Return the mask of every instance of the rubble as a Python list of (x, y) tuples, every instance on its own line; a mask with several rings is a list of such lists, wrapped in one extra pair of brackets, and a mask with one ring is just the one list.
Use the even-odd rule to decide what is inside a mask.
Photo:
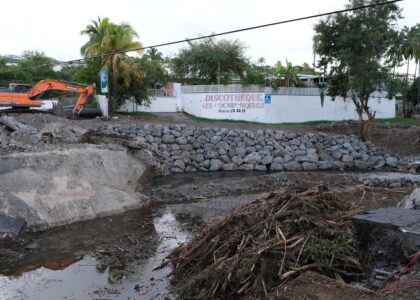
[(399, 202), (398, 207), (402, 208), (411, 209), (420, 209), (420, 188), (416, 188), (409, 196), (404, 197), (404, 199)]

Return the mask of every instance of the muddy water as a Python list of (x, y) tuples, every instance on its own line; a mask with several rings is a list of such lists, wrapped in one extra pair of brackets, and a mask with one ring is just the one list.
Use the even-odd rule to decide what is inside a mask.
[[(253, 193), (248, 195), (218, 197), (202, 200), (192, 203), (153, 206), (119, 215), (71, 225), (37, 233), (25, 233), (16, 241), (0, 246), (0, 299), (163, 299), (170, 296), (168, 275), (171, 271), (169, 267), (153, 271), (175, 247), (189, 239), (198, 225), (222, 216), (239, 204), (254, 200), (262, 193)], [(172, 180), (157, 180), (157, 185), (166, 185)], [(179, 184), (189, 180), (181, 177), (173, 179)]]

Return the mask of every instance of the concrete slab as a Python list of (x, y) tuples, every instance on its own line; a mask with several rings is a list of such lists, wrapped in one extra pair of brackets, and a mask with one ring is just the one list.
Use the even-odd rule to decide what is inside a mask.
[(385, 264), (400, 263), (404, 263), (406, 259), (420, 249), (420, 211), (393, 207), (394, 208), (383, 208), (367, 212), (366, 214), (354, 216), (352, 219), (354, 227), (356, 243), (357, 248), (361, 251), (362, 257), (366, 260), (365, 263), (375, 263), (380, 262)]

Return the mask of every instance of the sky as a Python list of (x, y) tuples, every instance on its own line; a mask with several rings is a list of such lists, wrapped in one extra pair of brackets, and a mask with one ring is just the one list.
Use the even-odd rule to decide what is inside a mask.
[[(7, 5), (8, 9), (2, 11), (0, 22), (0, 54), (21, 54), (26, 50), (41, 50), (49, 56), (62, 61), (80, 58), (80, 48), (88, 39), (79, 33), (94, 19), (108, 17), (114, 23), (127, 22), (139, 33), (139, 40), (146, 46), (246, 27), (269, 23), (326, 12), (343, 9), (347, 0), (222, 0), (111, 0), (75, 0), (69, 1), (47, 0), (14, 0)], [(313, 26), (318, 19), (303, 21), (224, 36), (230, 39), (238, 39), (246, 45), (246, 54), (254, 61), (263, 56), (268, 64), (273, 64), (279, 60), (284, 62), (286, 58), (295, 65), (313, 61), (312, 49)], [(399, 22), (403, 26), (411, 26), (420, 22), (420, 0), (405, 0), (399, 4), (403, 9), (404, 19)], [(185, 44), (158, 48), (164, 55), (175, 55)]]

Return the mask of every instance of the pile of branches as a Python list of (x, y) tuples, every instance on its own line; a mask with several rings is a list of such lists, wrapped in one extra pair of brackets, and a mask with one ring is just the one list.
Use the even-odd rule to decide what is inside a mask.
[(349, 281), (358, 280), (362, 273), (355, 249), (352, 247), (350, 217), (361, 211), (350, 203), (341, 201), (324, 186), (317, 186), (307, 189), (292, 187), (277, 190), (255, 201), (237, 208), (223, 219), (214, 224), (204, 227), (192, 241), (176, 249), (168, 258), (167, 263), (173, 263), (172, 284), (177, 295), (182, 298), (214, 298), (267, 297), (284, 282), (308, 270), (312, 270), (331, 277)]

